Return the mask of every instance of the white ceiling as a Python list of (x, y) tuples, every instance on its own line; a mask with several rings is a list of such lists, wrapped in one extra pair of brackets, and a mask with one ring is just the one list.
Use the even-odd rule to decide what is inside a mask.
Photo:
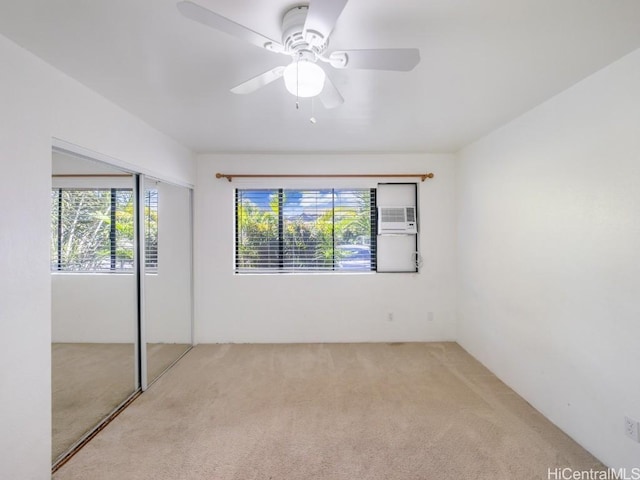
[[(346, 100), (338, 109), (326, 110), (317, 101), (313, 108), (317, 124), (310, 124), (311, 102), (307, 99), (296, 112), (294, 97), (287, 93), (282, 82), (276, 82), (251, 95), (239, 96), (228, 89), (275, 66), (288, 64), (289, 58), (262, 49), (182, 17), (177, 10), (175, 0), (0, 0), (0, 32), (61, 70), (197, 152), (453, 152), (526, 111), (624, 55), (640, 47), (640, 0), (349, 0), (332, 35), (329, 51), (341, 49), (419, 47), (422, 62), (409, 73), (354, 70), (329, 70), (329, 74)], [(289, 0), (196, 0), (199, 4), (278, 41), (280, 37), (280, 23), (283, 13), (296, 2)]]

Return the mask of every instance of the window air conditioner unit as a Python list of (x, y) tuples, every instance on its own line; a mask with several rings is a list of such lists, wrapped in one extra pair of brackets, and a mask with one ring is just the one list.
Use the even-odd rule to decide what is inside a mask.
[(378, 207), (378, 235), (393, 234), (417, 234), (417, 229), (416, 206), (405, 206), (403, 207)]

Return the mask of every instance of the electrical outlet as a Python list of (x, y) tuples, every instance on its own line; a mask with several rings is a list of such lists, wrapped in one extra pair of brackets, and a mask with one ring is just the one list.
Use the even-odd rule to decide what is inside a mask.
[(387, 319), (389, 322), (393, 322), (394, 320), (394, 315), (391, 311), (390, 313), (388, 313)]
[(640, 443), (640, 427), (637, 421), (631, 418), (625, 416), (625, 434), (630, 438), (636, 442)]

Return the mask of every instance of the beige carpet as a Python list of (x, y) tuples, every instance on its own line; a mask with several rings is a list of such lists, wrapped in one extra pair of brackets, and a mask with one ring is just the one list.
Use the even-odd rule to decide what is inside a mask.
[(192, 346), (188, 344), (171, 344), (158, 343), (154, 344), (147, 344), (147, 363), (148, 365), (147, 380), (149, 384), (151, 383), (161, 374), (187, 350)]
[(134, 344), (64, 343), (54, 343), (52, 347), (52, 459), (56, 459), (105, 417), (134, 391)]
[[(52, 347), (52, 460), (56, 459), (99, 423), (129, 396), (135, 391), (134, 376), (134, 344), (74, 343), (54, 343)], [(159, 375), (190, 346), (181, 344), (148, 344), (147, 349), (150, 381)]]
[(605, 468), (454, 343), (422, 344), (244, 345), (201, 345), (195, 348), (54, 475), (55, 480), (83, 479), (154, 480), (171, 479), (205, 480), (292, 479), (376, 479), (499, 480), (546, 479), (548, 468), (601, 469)]

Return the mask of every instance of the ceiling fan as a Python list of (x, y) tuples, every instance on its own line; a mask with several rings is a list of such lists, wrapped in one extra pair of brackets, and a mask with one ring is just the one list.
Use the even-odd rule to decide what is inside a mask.
[(287, 66), (278, 66), (232, 88), (231, 92), (238, 94), (246, 94), (251, 93), (282, 77), (289, 92), (297, 97), (318, 97), (326, 109), (337, 107), (343, 103), (344, 99), (318, 62), (326, 64), (338, 69), (365, 69), (403, 71), (410, 71), (420, 62), (420, 54), (418, 48), (347, 50), (327, 52), (330, 35), (348, 0), (311, 0), (309, 5), (295, 6), (286, 12), (282, 21), (282, 42), (277, 42), (189, 0), (178, 2), (177, 7), (183, 16), (254, 44), (269, 51), (291, 56), (293, 61)]

